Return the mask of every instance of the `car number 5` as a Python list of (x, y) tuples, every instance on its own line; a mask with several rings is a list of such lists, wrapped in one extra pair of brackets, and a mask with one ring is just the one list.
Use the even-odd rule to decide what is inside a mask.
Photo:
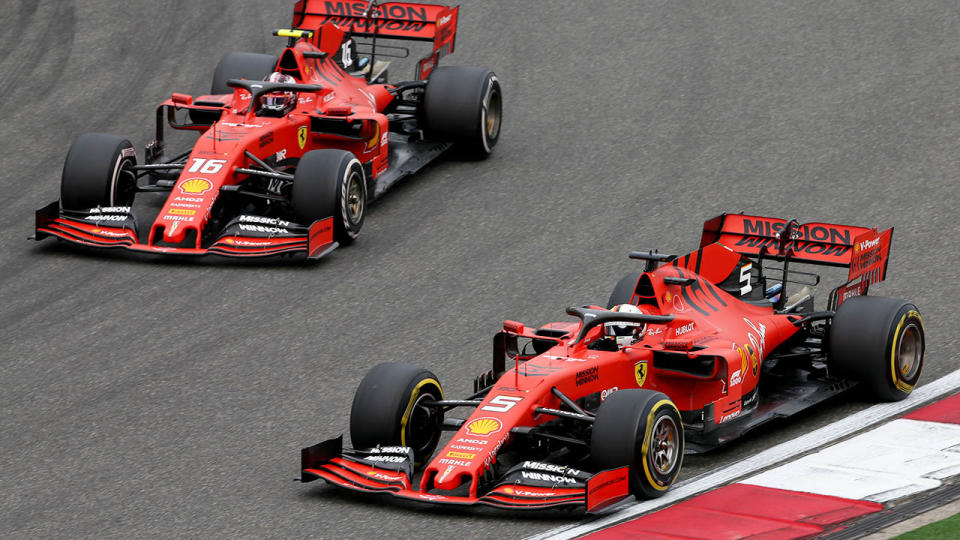
[(520, 397), (499, 395), (491, 399), (489, 403), (481, 408), (482, 410), (494, 412), (506, 412), (513, 408), (516, 403), (520, 402), (524, 398)]

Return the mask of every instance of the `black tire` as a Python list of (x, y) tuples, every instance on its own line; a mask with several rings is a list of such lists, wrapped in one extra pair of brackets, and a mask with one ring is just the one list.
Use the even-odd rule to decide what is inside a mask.
[(436, 376), (428, 370), (402, 363), (385, 363), (376, 366), (367, 373), (357, 389), (351, 410), (350, 423), (351, 440), (355, 448), (370, 448), (378, 446), (407, 446), (413, 449), (416, 467), (424, 464), (434, 452), (440, 439), (443, 414), (442, 407), (428, 407), (421, 405), (422, 401), (443, 399), (441, 386)]
[(264, 54), (240, 52), (232, 52), (225, 55), (219, 62), (215, 70), (211, 87), (211, 94), (233, 94), (233, 89), (226, 84), (226, 80), (233, 79), (262, 80), (276, 69), (279, 59), (275, 56)]
[(907, 397), (916, 385), (922, 372), (925, 349), (925, 334), (921, 316), (916, 306), (902, 300), (890, 298), (862, 296), (848, 299), (840, 305), (832, 321), (828, 339), (829, 362), (838, 374), (861, 382), (875, 399), (885, 401), (898, 401)]
[(131, 142), (116, 135), (97, 133), (87, 133), (80, 136), (72, 145), (65, 160), (61, 181), (61, 207), (65, 210), (82, 210), (99, 207), (131, 206), (136, 192), (136, 175), (127, 168), (136, 164), (136, 154)]
[(659, 497), (667, 491), (676, 479), (681, 469), (684, 449), (683, 426), (679, 412), (671, 400), (663, 393), (642, 389), (630, 389), (614, 392), (604, 400), (597, 412), (591, 435), (591, 450), (593, 463), (600, 471), (629, 465), (630, 490), (638, 499)]
[(343, 150), (324, 149), (310, 151), (303, 155), (296, 169), (291, 198), (291, 203), (297, 221), (307, 226), (319, 219), (334, 218), (334, 237), (339, 243), (346, 245), (353, 242), (358, 236), (364, 221), (367, 201), (366, 180), (362, 165), (352, 153)]
[(617, 305), (624, 304), (630, 304), (635, 291), (636, 286), (639, 279), (642, 274), (641, 272), (632, 272), (620, 279), (614, 288), (607, 302), (607, 308), (610, 309)]
[(502, 93), (500, 84), (493, 72), (484, 68), (456, 66), (434, 68), (428, 79), (422, 106), (424, 127), (427, 137), (436, 140), (454, 142), (465, 158), (484, 159), (490, 155), (499, 138), (502, 116)]

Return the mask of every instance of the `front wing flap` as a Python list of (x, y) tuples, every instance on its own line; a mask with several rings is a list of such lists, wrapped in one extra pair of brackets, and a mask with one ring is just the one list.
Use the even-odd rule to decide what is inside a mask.
[(564, 472), (557, 472), (558, 465), (526, 461), (514, 467), (491, 489), (479, 497), (461, 496), (418, 491), (412, 487), (413, 471), (413, 454), (411, 449), (404, 447), (383, 447), (361, 450), (343, 450), (341, 436), (301, 450), (301, 482), (307, 482), (322, 479), (329, 483), (354, 491), (389, 495), (403, 499), (429, 503), (467, 506), (482, 505), (507, 509), (540, 509), (566, 507), (583, 508), (590, 512), (598, 511), (629, 496), (629, 481), (626, 466), (594, 474), (568, 469)]
[(272, 219), (255, 216), (242, 216), (230, 222), (213, 243), (204, 248), (153, 244), (140, 237), (137, 221), (130, 207), (93, 208), (86, 211), (61, 211), (59, 202), (55, 201), (36, 211), (35, 240), (53, 237), (77, 244), (101, 248), (121, 248), (134, 251), (158, 254), (198, 256), (205, 255), (217, 255), (229, 257), (265, 257), (286, 254), (305, 253), (308, 259), (319, 259), (339, 246), (333, 239), (333, 217), (316, 221), (307, 227), (291, 224), (283, 228), (257, 225)]

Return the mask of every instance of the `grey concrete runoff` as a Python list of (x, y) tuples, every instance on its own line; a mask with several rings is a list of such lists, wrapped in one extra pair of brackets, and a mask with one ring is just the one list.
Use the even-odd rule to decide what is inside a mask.
[[(87, 131), (118, 133), (141, 147), (152, 135), (155, 105), (174, 92), (203, 93), (218, 59), (228, 51), (278, 52), (284, 42), (269, 33), (290, 23), (293, 0), (6, 2), (0, 14), (0, 191), (0, 453), (0, 537), (404, 537), (513, 538), (533, 535), (582, 518), (564, 511), (521, 514), (426, 507), (357, 496), (321, 484), (296, 484), (299, 448), (345, 431), (353, 392), (364, 373), (379, 361), (403, 361), (432, 368), (452, 397), (468, 394), (474, 376), (489, 368), (491, 336), (507, 318), (533, 325), (566, 318), (566, 306), (605, 301), (617, 279), (639, 266), (625, 256), (638, 248), (684, 253), (697, 247), (702, 221), (726, 211), (896, 228), (887, 281), (871, 293), (911, 299), (923, 312), (929, 342), (925, 383), (953, 372), (960, 338), (957, 194), (960, 148), (960, 13), (955, 2), (668, 1), (538, 2), (462, 0), (456, 53), (443, 62), (493, 67), (504, 86), (503, 135), (494, 157), (480, 164), (451, 160), (430, 167), (373, 205), (358, 243), (317, 264), (184, 262), (85, 252), (29, 242), (35, 209), (57, 198), (62, 162), (72, 140)], [(681, 479), (694, 478), (871, 406), (853, 395), (718, 451), (686, 460)], [(390, 67), (391, 79), (409, 77), (413, 70)]]

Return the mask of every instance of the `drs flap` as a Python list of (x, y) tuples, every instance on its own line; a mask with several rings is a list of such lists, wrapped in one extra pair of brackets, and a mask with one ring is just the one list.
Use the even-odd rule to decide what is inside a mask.
[(435, 51), (447, 46), (446, 53), (452, 53), (458, 17), (458, 7), (450, 7), (439, 5), (399, 2), (373, 3), (369, 14), (367, 10), (371, 3), (339, 0), (299, 0), (295, 6), (293, 21), (294, 27), (316, 29), (328, 23), (334, 24), (356, 36), (366, 37), (375, 36), (388, 38), (433, 41)]
[[(790, 260), (851, 268), (851, 279), (885, 265), (893, 229), (880, 233), (876, 229), (854, 226), (823, 223), (811, 223), (801, 224), (783, 219), (736, 214), (724, 214), (705, 222), (701, 240), (701, 247), (718, 242), (738, 253), (749, 256), (783, 257), (785, 252), (789, 252)], [(861, 249), (869, 249), (872, 257), (868, 260), (859, 258)], [(865, 242), (871, 243), (863, 248), (858, 245)]]

